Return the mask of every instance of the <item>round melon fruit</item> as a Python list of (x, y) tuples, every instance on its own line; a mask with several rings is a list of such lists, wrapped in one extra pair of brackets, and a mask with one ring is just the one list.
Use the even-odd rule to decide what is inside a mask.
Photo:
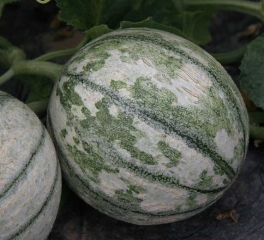
[(59, 152), (59, 157), (64, 175), (70, 186), (81, 198), (99, 211), (117, 219), (136, 224), (146, 225), (167, 223), (188, 218), (202, 211), (219, 199), (236, 178), (245, 157), (248, 143), (248, 116), (241, 96), (237, 88), (221, 65), (202, 49), (181, 37), (159, 30), (138, 28), (136, 29), (117, 30), (102, 36), (88, 44), (75, 54), (66, 65), (57, 84), (54, 89), (49, 106), (48, 124)]
[(23, 240), (45, 240), (51, 230), (56, 217), (59, 205), (61, 192), (61, 173), (54, 146), (48, 133), (38, 118), (26, 105), (7, 94), (0, 91), (0, 240), (12, 240), (16, 239)]

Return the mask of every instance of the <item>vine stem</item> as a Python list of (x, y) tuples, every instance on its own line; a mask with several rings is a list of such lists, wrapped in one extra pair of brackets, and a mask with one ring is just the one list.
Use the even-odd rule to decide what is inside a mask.
[(218, 62), (224, 65), (227, 64), (229, 64), (240, 61), (243, 57), (246, 51), (247, 47), (247, 45), (236, 50), (226, 53), (221, 53), (213, 54), (215, 53), (210, 53)]
[(29, 61), (20, 61), (15, 63), (11, 68), (14, 72), (15, 75), (25, 75), (23, 74), (32, 75), (39, 75), (44, 76), (49, 78), (54, 82), (56, 82), (62, 70), (63, 66), (61, 65), (49, 62), (41, 61), (36, 61), (33, 60)]
[(50, 60), (56, 58), (72, 55), (82, 47), (88, 42), (89, 38), (88, 34), (86, 34), (85, 38), (75, 47), (63, 50), (60, 50), (52, 52), (47, 53), (40, 56), (34, 59), (34, 60), (39, 61), (45, 61)]
[(43, 100), (32, 102), (27, 104), (28, 107), (36, 114), (37, 114), (37, 115), (42, 113), (46, 111), (48, 106), (49, 100), (50, 99), (43, 99)]
[(0, 85), (4, 84), (6, 82), (12, 78), (15, 74), (13, 70), (11, 69), (10, 69), (1, 76), (0, 77)]
[(264, 123), (264, 112), (250, 112), (248, 113), (249, 117), (250, 123), (256, 123), (254, 124)]
[(264, 20), (264, 1), (262, 0), (260, 1), (262, 2), (253, 2), (242, 0), (243, 1), (231, 0), (183, 0), (185, 10), (187, 8), (195, 7), (196, 9), (200, 7), (214, 7), (225, 10), (237, 11), (252, 15), (257, 17), (262, 20)]
[(255, 139), (262, 140), (264, 140), (264, 127), (252, 126), (250, 126), (250, 136)]

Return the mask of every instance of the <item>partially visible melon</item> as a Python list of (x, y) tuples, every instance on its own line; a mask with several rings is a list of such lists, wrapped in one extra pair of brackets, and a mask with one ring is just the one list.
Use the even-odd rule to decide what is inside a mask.
[(41, 240), (46, 239), (52, 228), (57, 214), (60, 201), (61, 191), (61, 174), (54, 147), (50, 137), (47, 131), (38, 118), (26, 105), (7, 94), (0, 91), (0, 240), (7, 240), (16, 239), (23, 240)]
[(110, 216), (130, 223), (146, 225), (166, 223), (188, 218), (202, 211), (215, 202), (234, 181), (241, 167), (246, 154), (248, 141), (248, 117), (244, 103), (237, 88), (222, 66), (206, 52), (192, 43), (180, 37), (163, 31), (139, 28), (114, 31), (92, 41), (75, 54), (67, 64), (53, 92), (50, 103), (48, 121), (50, 131), (58, 148), (59, 157), (64, 175), (72, 189), (85, 201), (100, 211)]

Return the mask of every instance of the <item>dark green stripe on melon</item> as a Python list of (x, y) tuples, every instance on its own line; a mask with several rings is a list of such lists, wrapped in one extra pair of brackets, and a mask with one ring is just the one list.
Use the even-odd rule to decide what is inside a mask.
[(52, 200), (53, 200), (54, 196), (55, 193), (59, 186), (58, 185), (60, 182), (60, 169), (59, 164), (57, 161), (56, 167), (54, 179), (48, 194), (44, 201), (44, 202), (37, 212), (22, 226), (13, 234), (9, 236), (6, 240), (11, 240), (18, 239), (18, 237), (27, 231), (30, 226), (34, 224), (34, 223), (38, 218), (46, 209), (49, 205)]
[(41, 126), (41, 134), (39, 134), (39, 138), (36, 142), (36, 145), (28, 160), (24, 161), (26, 162), (24, 166), (22, 168), (20, 172), (18, 172), (17, 176), (15, 176), (11, 182), (6, 186), (0, 194), (0, 201), (12, 188), (17, 186), (21, 180), (27, 176), (27, 172), (31, 166), (35, 163), (36, 157), (36, 156), (41, 148), (42, 148), (45, 140), (45, 130), (44, 126)]

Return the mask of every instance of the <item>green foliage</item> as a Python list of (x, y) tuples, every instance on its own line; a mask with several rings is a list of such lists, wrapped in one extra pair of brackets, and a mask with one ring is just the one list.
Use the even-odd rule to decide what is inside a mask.
[(123, 21), (122, 28), (133, 27), (146, 27), (164, 30), (180, 35), (200, 45), (204, 45), (210, 42), (211, 36), (208, 27), (209, 22), (212, 16), (212, 12), (204, 12), (200, 11), (196, 12), (182, 12), (182, 8), (177, 4), (170, 0), (133, 0), (117, 0), (113, 1), (78, 0), (74, 1), (70, 0), (57, 0), (57, 4), (61, 9), (60, 17), (69, 24), (79, 29), (88, 30), (91, 28), (100, 24), (104, 24), (109, 27), (115, 29), (119, 27), (119, 23)]
[(240, 80), (241, 88), (245, 91), (247, 95), (255, 104), (255, 105), (264, 109), (264, 86), (263, 81), (264, 75), (263, 71), (264, 67), (264, 35), (262, 35), (257, 38), (248, 46), (240, 67), (241, 72), (239, 80)]
[(95, 26), (102, 24), (107, 24), (111, 28), (117, 26), (122, 19), (123, 15), (127, 13), (132, 7), (132, 1), (130, 0), (73, 0), (75, 1), (69, 0), (57, 0), (57, 6), (61, 9), (60, 14), (60, 18), (68, 23), (78, 29), (87, 30)]
[(107, 25), (103, 24), (102, 25), (96, 26), (95, 26), (91, 28), (87, 31), (86, 32), (86, 33), (88, 37), (87, 42), (88, 42), (102, 35), (112, 31), (112, 29), (110, 29)]
[(188, 38), (190, 40), (195, 43), (199, 45), (204, 45), (208, 44), (211, 40), (212, 38), (210, 33), (208, 29), (210, 20), (212, 19), (212, 12), (203, 12), (200, 11), (196, 12), (183, 12), (182, 15), (182, 31)]
[(209, 22), (211, 20), (213, 12), (209, 11), (204, 12), (200, 11), (187, 12), (183, 10), (182, 1), (177, 0), (177, 1), (166, 0), (162, 1), (158, 0), (149, 0), (145, 1), (139, 0), (134, 5), (132, 10), (125, 16), (125, 20), (134, 22), (138, 21), (142, 21), (150, 17), (156, 22), (167, 26), (167, 30), (170, 28), (177, 28), (182, 34), (186, 38), (190, 40), (199, 45), (205, 45), (211, 41), (211, 35), (208, 28)]
[(185, 38), (186, 38), (186, 35), (179, 30), (179, 29), (172, 27), (167, 26), (154, 21), (152, 18), (149, 18), (140, 22), (134, 22), (124, 21), (120, 23), (120, 27), (121, 29), (130, 28), (150, 28), (162, 30), (181, 36)]

